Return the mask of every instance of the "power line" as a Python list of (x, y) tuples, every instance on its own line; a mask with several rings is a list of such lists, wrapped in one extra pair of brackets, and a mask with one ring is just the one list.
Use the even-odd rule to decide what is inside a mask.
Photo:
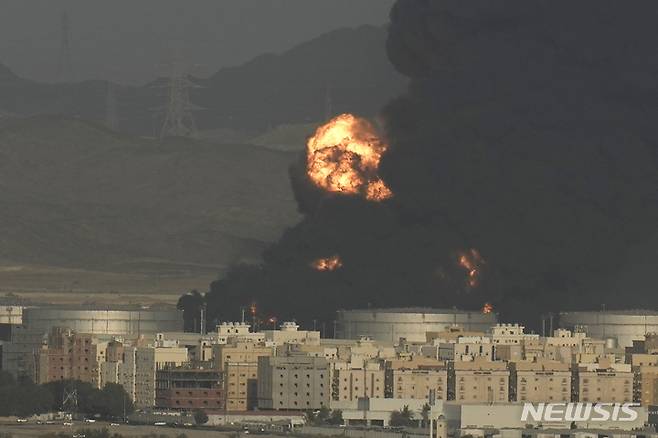
[(199, 88), (199, 86), (190, 81), (183, 68), (179, 47), (174, 52), (167, 88), (167, 98), (164, 121), (160, 133), (160, 139), (171, 136), (188, 137), (196, 137), (197, 130), (194, 118), (192, 112), (202, 108), (191, 103), (190, 96), (190, 88)]
[(61, 81), (74, 81), (74, 75), (72, 63), (71, 46), (71, 33), (69, 16), (67, 12), (63, 11), (61, 15), (60, 26), (60, 51), (59, 53), (57, 79)]

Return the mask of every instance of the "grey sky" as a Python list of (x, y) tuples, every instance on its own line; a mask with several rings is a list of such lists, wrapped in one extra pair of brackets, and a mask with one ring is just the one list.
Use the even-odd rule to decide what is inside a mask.
[(186, 61), (196, 65), (194, 73), (203, 77), (222, 67), (238, 64), (264, 52), (279, 52), (327, 31), (341, 27), (386, 23), (393, 0), (0, 0), (0, 61), (22, 76), (40, 80), (53, 80), (56, 75), (60, 42), (60, 26), (62, 10), (67, 10), (71, 26), (73, 63), (76, 79), (107, 78), (127, 83), (138, 83), (152, 79), (168, 58), (172, 41), (180, 40), (184, 46)]

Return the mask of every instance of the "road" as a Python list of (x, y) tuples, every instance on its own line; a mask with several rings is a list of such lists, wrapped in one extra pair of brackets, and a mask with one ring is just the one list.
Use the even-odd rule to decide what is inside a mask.
[(106, 428), (112, 433), (118, 433), (126, 437), (140, 437), (151, 434), (175, 438), (183, 434), (188, 438), (205, 438), (214, 437), (229, 438), (231, 432), (222, 432), (214, 430), (208, 430), (184, 427), (174, 428), (163, 426), (155, 426), (147, 425), (143, 426), (129, 425), (110, 426), (110, 423), (99, 422), (92, 424), (87, 424), (75, 421), (73, 426), (65, 426), (60, 424), (38, 425), (34, 423), (25, 423), (21, 424), (13, 423), (0, 423), (0, 432), (11, 434), (12, 438), (36, 438), (49, 433), (69, 433), (71, 436), (82, 429), (101, 429)]

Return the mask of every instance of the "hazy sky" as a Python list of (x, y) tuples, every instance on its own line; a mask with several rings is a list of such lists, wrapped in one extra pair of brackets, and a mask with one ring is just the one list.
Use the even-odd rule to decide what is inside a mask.
[(21, 76), (42, 80), (54, 80), (57, 75), (59, 57), (61, 17), (64, 10), (68, 13), (71, 32), (72, 65), (77, 79), (104, 78), (130, 83), (147, 81), (165, 69), (164, 64), (170, 56), (172, 44), (179, 40), (184, 48), (185, 58), (194, 68), (193, 74), (205, 76), (222, 67), (238, 64), (264, 52), (280, 52), (298, 43), (338, 27), (386, 23), (393, 0), (0, 0), (0, 61)]

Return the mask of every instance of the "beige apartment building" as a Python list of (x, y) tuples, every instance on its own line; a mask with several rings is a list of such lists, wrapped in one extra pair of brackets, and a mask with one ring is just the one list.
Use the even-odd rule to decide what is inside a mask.
[(229, 343), (225, 344), (213, 345), (213, 367), (224, 372), (225, 379), (224, 386), (226, 401), (226, 409), (230, 411), (242, 411), (254, 409), (257, 405), (258, 363), (259, 357), (268, 357), (273, 355), (273, 348), (261, 343), (253, 342), (247, 338), (229, 338)]
[(455, 398), (457, 402), (466, 403), (504, 403), (509, 401), (509, 382), (510, 372), (505, 362), (497, 361), (490, 361), (480, 358), (470, 361), (454, 362), (455, 388)]
[(374, 360), (369, 361), (362, 361), (361, 366), (355, 367), (353, 362), (349, 361), (336, 361), (331, 363), (331, 380), (332, 384), (331, 389), (332, 400), (337, 401), (354, 401), (360, 398), (384, 398), (385, 394), (385, 372), (380, 361)]
[(279, 330), (262, 330), (266, 342), (270, 342), (276, 346), (281, 346), (285, 344), (297, 344), (320, 345), (320, 331), (313, 331), (299, 330), (299, 326), (293, 322), (284, 322), (280, 325)]
[(387, 398), (404, 399), (424, 399), (429, 400), (431, 391), (433, 392), (436, 400), (447, 400), (448, 382), (448, 374), (446, 362), (432, 358), (420, 356), (415, 356), (407, 360), (392, 360), (386, 361), (386, 388), (385, 395)]
[(285, 410), (296, 410), (319, 409), (324, 406), (329, 406), (331, 391), (330, 368), (326, 359), (319, 357), (314, 357), (290, 355), (286, 356), (260, 357), (258, 364), (258, 407), (262, 409)]
[(471, 361), (477, 358), (491, 361), (494, 357), (494, 344), (492, 344), (490, 337), (482, 336), (462, 336), (448, 342), (443, 342), (439, 344), (438, 360), (459, 361)]
[[(125, 377), (128, 382), (134, 382), (134, 401), (136, 407), (151, 407), (155, 406), (156, 394), (156, 373), (157, 369), (166, 365), (171, 366), (178, 366), (188, 361), (188, 353), (186, 348), (176, 347), (137, 347), (134, 351), (134, 376), (126, 375)], [(124, 371), (129, 374), (131, 370), (129, 368)]]
[(226, 409), (229, 411), (243, 411), (252, 410), (256, 408), (258, 404), (258, 395), (257, 391), (258, 379), (258, 362), (226, 362), (224, 369), (224, 385), (226, 401)]
[(510, 363), (511, 377), (511, 390), (515, 400), (521, 402), (569, 402), (571, 399), (571, 366), (558, 361), (553, 361), (544, 359), (540, 359), (535, 361), (522, 361)]
[(40, 350), (37, 359), (37, 382), (41, 384), (61, 380), (78, 380), (90, 383), (95, 387), (100, 388), (101, 378), (100, 364), (105, 362), (105, 352), (107, 343), (100, 342), (91, 335), (87, 334), (78, 334), (69, 329), (53, 328), (48, 337), (48, 345)]
[(213, 345), (213, 366), (218, 370), (223, 371), (227, 363), (258, 363), (258, 358), (264, 356), (271, 356), (273, 353), (273, 348), (265, 345), (262, 343), (257, 343), (246, 340), (239, 340), (224, 344)]
[(633, 374), (630, 364), (622, 364), (612, 363), (608, 358), (596, 363), (579, 363), (577, 371), (578, 393), (578, 401), (585, 402), (615, 402), (620, 403), (633, 401)]
[(631, 363), (634, 376), (634, 401), (640, 403), (644, 406), (654, 405), (658, 404), (658, 355), (652, 354), (637, 353), (631, 355)]
[(526, 340), (535, 340), (539, 339), (539, 334), (526, 334), (524, 326), (517, 324), (497, 324), (491, 328), (490, 333), (491, 340), (494, 345), (521, 345)]

